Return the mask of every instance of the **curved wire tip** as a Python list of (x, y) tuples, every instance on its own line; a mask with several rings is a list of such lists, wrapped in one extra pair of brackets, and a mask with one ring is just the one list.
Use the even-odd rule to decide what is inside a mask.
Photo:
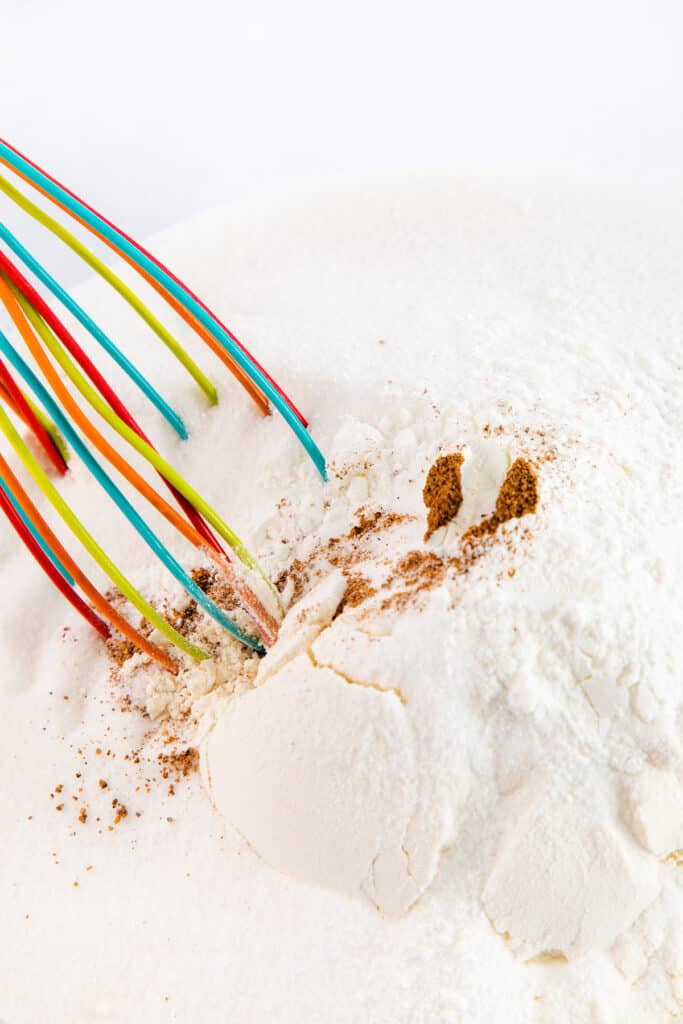
[[(198, 661), (209, 655), (177, 632), (134, 588), (99, 546), (53, 486), (2, 410), (2, 403), (27, 425), (59, 474), (65, 473), (70, 445), (136, 531), (199, 607), (242, 643), (262, 656), (277, 637), (278, 623), (248, 584), (237, 575), (220, 540), (227, 542), (236, 558), (273, 588), (254, 558), (214, 509), (160, 455), (101, 373), (17, 266), (0, 250), (0, 297), (57, 400), (48, 391), (6, 337), (0, 332), (0, 370), (0, 430), (51, 504), (91, 556), (139, 612), (171, 644)], [(308, 431), (308, 422), (288, 396), (217, 316), (178, 278), (154, 256), (4, 140), (0, 139), (0, 162), (112, 249), (148, 283), (228, 367), (264, 414), (276, 408), (301, 443), (323, 480), (328, 480), (325, 458)], [(179, 666), (161, 649), (132, 628), (91, 585), (41, 517), (0, 455), (0, 502), (3, 512), (39, 565), (70, 602), (103, 635), (109, 635), (109, 622), (142, 650), (174, 673)], [(242, 606), (258, 629), (261, 639), (243, 631), (195, 582), (147, 524), (83, 442), (72, 421), (108, 460), (182, 535), (209, 556), (232, 585)], [(0, 192), (67, 245), (129, 304), (198, 384), (211, 404), (218, 402), (217, 390), (183, 347), (132, 290), (83, 243), (0, 174)], [(4, 224), (0, 223), (0, 241), (72, 316), (139, 389), (182, 439), (189, 435), (181, 417), (113, 341)], [(185, 515), (179, 515), (107, 442), (72, 398), (50, 357), (98, 414), (155, 469)], [(10, 366), (34, 395), (30, 398), (14, 380)], [(95, 610), (76, 593), (76, 586), (82, 588)]]
[[(308, 431), (307, 421), (279, 385), (273, 380), (236, 337), (195, 294), (160, 261), (130, 237), (5, 140), (0, 138), (0, 161), (108, 245), (136, 269), (195, 330), (200, 337), (217, 353), (221, 350), (234, 368), (239, 379), (248, 378), (264, 398), (277, 409), (298, 438), (323, 479), (327, 479), (325, 458)], [(104, 278), (128, 301), (182, 362), (203, 388), (206, 381), (180, 346), (116, 276), (65, 229), (27, 199), (10, 183), (0, 176), (0, 188), (9, 198), (59, 237)]]

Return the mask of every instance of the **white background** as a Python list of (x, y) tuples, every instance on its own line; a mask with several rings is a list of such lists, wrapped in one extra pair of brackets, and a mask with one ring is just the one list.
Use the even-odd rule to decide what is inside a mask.
[[(105, 5), (97, 0), (0, 0), (3, 17), (0, 69), (0, 132), (139, 238), (210, 205), (260, 190), (287, 189), (291, 183), (316, 183), (447, 166), (468, 172), (542, 174), (683, 183), (683, 4), (674, 0), (574, 0), (570, 3), (488, 0), (303, 3), (124, 0)], [(68, 281), (83, 274), (79, 266), (55, 249), (50, 265)], [(0, 199), (0, 216), (21, 225)], [(37, 233), (22, 226), (23, 238), (33, 244)]]

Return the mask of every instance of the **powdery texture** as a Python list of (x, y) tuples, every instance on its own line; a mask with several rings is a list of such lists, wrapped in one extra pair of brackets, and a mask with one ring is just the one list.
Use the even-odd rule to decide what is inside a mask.
[[(177, 443), (134, 393), (125, 396), (156, 442), (221, 511), (278, 582), (288, 614), (279, 642), (260, 664), (196, 615), (76, 463), (63, 492), (141, 588), (211, 644), (211, 661), (168, 679), (136, 657), (114, 666), (100, 644), (33, 572), (9, 535), (0, 536), (2, 572), (15, 597), (0, 604), (4, 854), (0, 864), (0, 907), (5, 939), (0, 970), (0, 1018), (33, 1022), (239, 1020), (259, 1024), (371, 1021), (375, 1024), (670, 1024), (683, 1009), (683, 920), (680, 791), (683, 775), (680, 584), (683, 554), (681, 317), (683, 212), (678, 201), (603, 190), (480, 188), (431, 181), (426, 188), (292, 201), (290, 207), (215, 215), (164, 240), (159, 253), (225, 316), (305, 409), (331, 465), (325, 488), (278, 418), (260, 419), (227, 377), (220, 376), (221, 404), (210, 411), (177, 366), (99, 283), (83, 288), (82, 301), (131, 350), (187, 418), (192, 440)], [(460, 451), (463, 501), (456, 516), (426, 541), (422, 488), (437, 457)], [(471, 542), (466, 531), (500, 515), (501, 486), (517, 460), (533, 468), (536, 504)], [(223, 815), (214, 809), (194, 770), (199, 745), (204, 781)], [(192, 557), (162, 524), (161, 532), (186, 560)], [(42, 642), (30, 639), (38, 615)], [(203, 365), (208, 353), (188, 341)]]

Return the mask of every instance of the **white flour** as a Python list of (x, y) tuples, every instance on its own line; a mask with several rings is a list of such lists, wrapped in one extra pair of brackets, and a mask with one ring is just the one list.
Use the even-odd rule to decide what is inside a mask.
[[(168, 259), (225, 313), (304, 406), (331, 461), (331, 482), (324, 489), (280, 422), (259, 420), (227, 381), (222, 406), (207, 414), (175, 367), (157, 370), (167, 391), (188, 409), (193, 438), (184, 448), (165, 436), (165, 448), (252, 546), (291, 607), (280, 640), (261, 665), (215, 633), (216, 657), (173, 680), (128, 661), (114, 687), (202, 745), (203, 774), (221, 816), (192, 776), (171, 795), (149, 780), (159, 743), (138, 714), (118, 714), (101, 648), (28, 568), (16, 546), (2, 538), (3, 573), (20, 587), (19, 602), (0, 602), (4, 672), (1, 696), (8, 782), (0, 801), (10, 839), (0, 899), (10, 941), (0, 969), (0, 1014), (12, 1021), (212, 1021), (413, 1024), (665, 1024), (683, 1013), (683, 761), (680, 664), (682, 543), (681, 210), (674, 202), (577, 190), (482, 189), (433, 183), (430, 190), (302, 201), (288, 212), (208, 220), (165, 241)], [(466, 529), (492, 513), (508, 465), (519, 456), (534, 462), (540, 491), (537, 511), (507, 524), (465, 572), (455, 567)], [(67, 491), (143, 587), (177, 607), (183, 603), (77, 467)], [(455, 521), (424, 543), (423, 481), (436, 456), (461, 450), (464, 501)], [(94, 284), (82, 292), (109, 326), (131, 322)], [(22, 648), (29, 601), (40, 605), (46, 643)], [(115, 795), (129, 814), (111, 833), (95, 826)], [(141, 361), (154, 360), (145, 331), (133, 326)], [(63, 782), (67, 806), (57, 815), (48, 793)], [(88, 824), (79, 828), (71, 812), (88, 802)], [(413, 551), (432, 552), (432, 560), (407, 569)], [(134, 745), (142, 763), (123, 760)], [(153, 963), (140, 951), (164, 949)]]

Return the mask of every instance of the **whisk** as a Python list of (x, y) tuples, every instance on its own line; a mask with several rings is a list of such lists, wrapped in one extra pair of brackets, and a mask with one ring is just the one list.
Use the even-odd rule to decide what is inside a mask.
[[(78, 541), (145, 621), (173, 646), (198, 661), (210, 655), (174, 628), (137, 590), (87, 530), (17, 429), (18, 419), (30, 430), (59, 479), (66, 474), (73, 451), (163, 565), (205, 612), (240, 642), (262, 654), (275, 640), (281, 612), (278, 595), (258, 563), (220, 515), (158, 451), (111, 384), (68, 329), (45, 297), (45, 292), (65, 308), (183, 440), (189, 436), (181, 416), (133, 362), (1, 221), (0, 226), (0, 298), (40, 376), (6, 335), (0, 330), (0, 431), (32, 479)], [(274, 406), (298, 438), (324, 481), (327, 477), (324, 457), (312, 438), (305, 417), (236, 336), (179, 278), (133, 239), (4, 140), (0, 139), (0, 163), (123, 258), (186, 322), (236, 378), (264, 415)], [(140, 650), (173, 673), (179, 666), (167, 648), (151, 638), (152, 629), (138, 629), (95, 587), (54, 533), (0, 450), (0, 508), (44, 573), (85, 620), (106, 639), (114, 627)], [(218, 401), (217, 389), (179, 342), (130, 287), (88, 247), (12, 181), (0, 173), (0, 192), (77, 254), (126, 301), (192, 377), (212, 405)], [(241, 628), (196, 582), (159, 538), (94, 454), (93, 449), (186, 539), (210, 559), (217, 572), (227, 579), (257, 633)], [(65, 376), (84, 403), (155, 469), (175, 505), (155, 489), (104, 436), (64, 381)]]

